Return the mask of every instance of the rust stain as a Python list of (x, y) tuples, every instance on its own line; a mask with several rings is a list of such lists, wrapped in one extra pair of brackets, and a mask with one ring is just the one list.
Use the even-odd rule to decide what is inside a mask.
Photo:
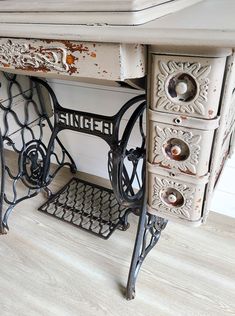
[(91, 57), (96, 58), (96, 53), (95, 52), (91, 52), (90, 55)]
[(15, 67), (15, 69), (17, 69), (27, 71), (36, 72), (40, 72), (40, 71), (45, 73), (47, 72), (51, 72), (51, 69), (48, 68), (44, 66), (40, 66), (35, 69), (36, 68), (32, 66), (29, 66), (25, 67)]
[(187, 120), (189, 118), (186, 116), (180, 116), (182, 120)]
[(179, 170), (183, 173), (190, 175), (195, 175), (196, 173), (191, 172), (188, 168), (186, 171), (182, 170), (179, 168)]
[(103, 73), (109, 73), (105, 70), (103, 70)]
[(209, 116), (212, 116), (214, 112), (213, 110), (209, 110), (208, 112)]
[(178, 156), (179, 154), (178, 150), (176, 149), (172, 149), (172, 152), (173, 156)]
[(67, 54), (66, 61), (69, 66), (70, 65), (75, 63), (76, 58), (71, 54), (69, 54), (68, 56)]
[(61, 40), (63, 41), (59, 41), (66, 46), (66, 48), (72, 52), (77, 52), (77, 51), (81, 53), (85, 52), (89, 52), (89, 48), (82, 43), (79, 44), (77, 43), (72, 42), (68, 40)]
[(163, 168), (168, 169), (168, 170), (172, 168), (171, 167), (170, 165), (162, 165), (162, 163), (161, 162), (157, 163), (152, 162), (154, 163), (152, 164), (158, 165)]
[(42, 40), (48, 44), (54, 43), (55, 41), (56, 40), (47, 39)]
[(70, 66), (69, 69), (69, 74), (71, 75), (75, 73), (78, 73), (78, 69), (74, 66)]

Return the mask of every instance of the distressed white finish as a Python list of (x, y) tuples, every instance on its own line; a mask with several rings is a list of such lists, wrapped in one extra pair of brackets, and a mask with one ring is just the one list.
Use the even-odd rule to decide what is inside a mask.
[[(158, 122), (151, 121), (149, 128), (149, 161), (153, 164), (160, 167), (165, 168), (168, 170), (180, 172), (186, 174), (191, 174), (199, 176), (206, 175), (209, 169), (209, 163), (211, 154), (211, 150), (214, 133), (214, 130), (201, 130), (193, 128), (193, 124), (191, 128), (181, 127)], [(178, 153), (176, 147), (167, 146), (173, 138), (175, 146), (178, 144), (179, 149)], [(167, 153), (167, 147), (170, 147)], [(174, 155), (174, 150), (176, 151)]]
[(218, 116), (210, 120), (206, 120), (204, 119), (200, 120), (197, 118), (192, 117), (184, 115), (173, 115), (175, 114), (161, 112), (153, 111), (149, 109), (148, 112), (148, 118), (153, 121), (163, 122), (166, 124), (170, 124), (172, 125), (186, 127), (191, 128), (191, 127), (202, 130), (213, 130), (219, 127), (219, 125), (220, 117)]
[(26, 23), (35, 23), (76, 24), (93, 24), (126, 25), (137, 25), (145, 23), (170, 13), (178, 11), (203, 0), (125, 0), (127, 1), (119, 0), (115, 1), (111, 0), (96, 0), (82, 1), (78, 0), (58, 1), (29, 1), (6, 0), (1, 3), (0, 12), (0, 18), (1, 22)]
[[(196, 182), (194, 177), (189, 175), (184, 175), (174, 174), (174, 177), (171, 172), (168, 172), (162, 169), (157, 169), (148, 163), (148, 201), (149, 205), (148, 210), (152, 214), (173, 220), (180, 220), (184, 223), (192, 225), (196, 225), (200, 224), (205, 186), (208, 180), (208, 177), (198, 178)], [(171, 196), (175, 196), (176, 200), (172, 203)], [(164, 196), (167, 195), (168, 199)]]
[(37, 70), (44, 68), (48, 68), (48, 70), (53, 70), (61, 72), (68, 71), (69, 67), (66, 59), (67, 57), (67, 50), (62, 47), (58, 46), (50, 47), (39, 50), (41, 51), (34, 50), (30, 47), (33, 44), (21, 43), (14, 39), (10, 40), (1, 44), (0, 49), (0, 61), (3, 66), (8, 67), (12, 67), (22, 69), (34, 68), (32, 69)]
[(75, 77), (80, 77), (122, 81), (126, 79), (143, 77), (145, 74), (145, 47), (141, 45), (106, 43), (94, 43), (67, 41), (61, 41), (28, 39), (0, 38), (0, 70), (13, 70), (20, 73), (26, 71), (30, 74), (45, 75), (50, 76), (61, 75)]
[[(149, 193), (148, 197), (149, 211), (154, 214), (166, 213), (166, 217), (170, 214), (179, 219), (185, 218), (183, 222), (204, 221), (210, 209), (210, 204), (215, 185), (220, 175), (230, 151), (232, 130), (234, 130), (235, 115), (234, 104), (234, 91), (235, 83), (234, 56), (229, 57), (225, 68), (225, 58), (218, 58), (178, 56), (168, 56), (152, 54), (153, 63), (150, 64), (151, 78), (151, 93), (150, 107), (156, 111), (149, 110), (149, 148), (148, 159), (150, 163), (148, 167), (149, 173)], [(163, 198), (163, 192), (170, 192), (178, 189), (180, 195), (176, 195), (178, 199), (178, 205), (171, 203), (168, 196), (168, 204)], [(203, 180), (208, 179), (208, 185), (201, 186)], [(210, 125), (216, 129), (215, 138), (213, 143), (214, 133)], [(221, 92), (223, 92), (222, 102), (220, 104)], [(159, 174), (165, 174), (165, 178), (159, 177)], [(189, 202), (181, 204), (182, 199)], [(226, 78), (224, 82), (224, 72), (226, 72)], [(219, 120), (219, 126), (214, 123)], [(224, 84), (224, 91), (220, 89)], [(219, 114), (219, 119), (214, 118)], [(190, 178), (184, 174), (190, 174)], [(194, 200), (195, 191), (197, 193)], [(175, 116), (173, 113), (180, 114)]]
[[(189, 57), (171, 56), (153, 55), (152, 67), (153, 71), (151, 83), (152, 96), (151, 99), (151, 108), (154, 110), (192, 116), (197, 117), (212, 118), (216, 116), (218, 107), (221, 88), (224, 71), (225, 62), (225, 58), (211, 58)], [(184, 84), (184, 91), (179, 91), (179, 87)]]
[(226, 67), (226, 76), (224, 82), (224, 88), (221, 103), (221, 112), (220, 127), (217, 132), (215, 137), (214, 148), (212, 155), (213, 159), (211, 165), (211, 173), (210, 180), (209, 184), (207, 188), (205, 201), (204, 208), (204, 213), (205, 219), (209, 211), (212, 199), (212, 193), (215, 187), (216, 181), (218, 181), (218, 176), (221, 175), (222, 168), (224, 165), (227, 158), (228, 158), (230, 149), (229, 148), (231, 145), (231, 151), (233, 147), (234, 117), (234, 99), (235, 77), (235, 56), (233, 55), (229, 57)]

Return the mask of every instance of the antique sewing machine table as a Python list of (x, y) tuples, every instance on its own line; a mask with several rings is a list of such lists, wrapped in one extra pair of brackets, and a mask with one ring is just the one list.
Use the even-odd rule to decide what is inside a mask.
[[(226, 160), (233, 153), (235, 114), (235, 69), (233, 48), (235, 44), (235, 26), (233, 15), (235, 4), (231, 1), (208, 0), (202, 1), (129, 1), (117, 3), (113, 1), (90, 1), (86, 4), (82, 1), (58, 1), (56, 9), (53, 2), (38, 1), (35, 8), (29, 1), (16, 2), (11, 0), (1, 3), (0, 20), (1, 119), (0, 140), (0, 233), (5, 234), (8, 230), (8, 219), (13, 209), (18, 203), (43, 191), (48, 195), (48, 201), (40, 207), (41, 211), (61, 219), (106, 239), (117, 229), (128, 230), (128, 214), (133, 213), (140, 217), (127, 286), (127, 299), (134, 298), (137, 275), (146, 256), (157, 243), (169, 219), (186, 225), (197, 226), (204, 222), (208, 214), (213, 192)], [(124, 83), (143, 91), (123, 105), (114, 116), (101, 115), (94, 113), (79, 111), (79, 99), (76, 111), (64, 107), (59, 102), (53, 90), (45, 79), (50, 77), (71, 80), (94, 80)], [(72, 173), (76, 173), (76, 165), (66, 147), (60, 140), (60, 133), (64, 129), (101, 137), (109, 146), (108, 169), (112, 190), (71, 177), (71, 181), (55, 194), (50, 191), (49, 185), (63, 165), (70, 167)], [(11, 170), (5, 158), (5, 149), (15, 150), (17, 173)], [(135, 129), (139, 133), (138, 144), (134, 145), (131, 140)], [(6, 180), (12, 183), (12, 193), (5, 190)], [(50, 140), (45, 140), (44, 129), (50, 130)], [(130, 118), (123, 127), (123, 119), (128, 111)], [(57, 162), (56, 169), (52, 162)]]

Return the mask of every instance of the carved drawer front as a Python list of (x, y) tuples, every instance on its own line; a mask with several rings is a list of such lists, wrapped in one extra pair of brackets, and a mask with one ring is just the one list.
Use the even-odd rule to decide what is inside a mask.
[(197, 117), (209, 119), (216, 117), (218, 110), (220, 95), (224, 73), (225, 65), (225, 58), (209, 58), (178, 56), (152, 55), (151, 105), (150, 105), (153, 110)]
[[(181, 118), (170, 114), (162, 116), (162, 117), (150, 110), (149, 137), (149, 149), (148, 160), (152, 165), (169, 170), (174, 173), (174, 172), (193, 175), (202, 176), (208, 173), (215, 128), (218, 128), (218, 119), (214, 119), (209, 121), (194, 119), (186, 119), (182, 122)], [(181, 124), (177, 124), (177, 122), (181, 122)], [(160, 118), (161, 122), (158, 121)]]
[(155, 169), (149, 166), (148, 181), (148, 210), (151, 214), (170, 219), (177, 219), (187, 222), (196, 222), (200, 223), (202, 215), (204, 196), (206, 184), (208, 180), (207, 177), (195, 180), (192, 176), (184, 175), (173, 177), (163, 173), (160, 169), (157, 174)]
[(0, 69), (2, 70), (34, 75), (47, 76), (54, 76), (57, 74), (64, 75), (65, 79), (71, 77), (90, 78), (120, 81), (133, 78), (142, 78), (145, 74), (145, 46), (138, 44), (100, 43), (89, 42), (65, 41), (30, 39), (26, 39), (0, 38)]

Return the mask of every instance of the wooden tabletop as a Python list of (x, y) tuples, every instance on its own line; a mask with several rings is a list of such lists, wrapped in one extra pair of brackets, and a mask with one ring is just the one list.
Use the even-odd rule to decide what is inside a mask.
[(205, 0), (182, 10), (157, 19), (151, 22), (138, 26), (120, 26), (92, 25), (46, 24), (35, 24), (19, 23), (21, 24), (0, 22), (0, 36), (5, 37), (19, 37), (34, 38), (57, 39), (104, 42), (138, 43), (149, 44), (204, 46), (211, 47), (235, 47), (235, 21), (234, 17), (235, 7), (235, 1), (231, 0)]

